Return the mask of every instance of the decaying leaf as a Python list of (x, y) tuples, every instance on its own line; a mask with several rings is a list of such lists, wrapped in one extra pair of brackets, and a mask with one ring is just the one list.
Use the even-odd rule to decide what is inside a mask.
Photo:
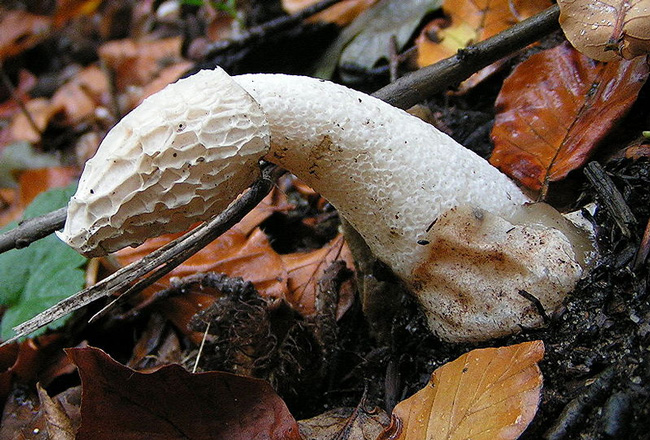
[(504, 83), (496, 102), (496, 116), (492, 136), (495, 146), (490, 162), (529, 189), (545, 191), (549, 182), (563, 179), (568, 173), (584, 164), (595, 147), (628, 110), (635, 100), (648, 75), (648, 66), (643, 59), (614, 61), (607, 64), (597, 63), (576, 51), (567, 43), (531, 56), (526, 62), (517, 66)]
[(68, 415), (59, 401), (50, 397), (45, 390), (37, 383), (37, 390), (41, 408), (41, 412), (44, 416), (46, 429), (50, 440), (74, 440), (76, 429), (69, 415)]
[(421, 67), (429, 65), (455, 54), (460, 49), (488, 38), (531, 16), (536, 14), (551, 6), (552, 2), (548, 0), (541, 1), (535, 0), (481, 0), (477, 1), (467, 0), (446, 0), (442, 7), (447, 18), (434, 20), (427, 24), (416, 41), (418, 52), (417, 64)]
[(598, 1), (590, 0), (559, 0), (560, 12), (560, 24), (567, 38), (575, 48), (588, 57), (601, 61), (612, 61), (620, 58), (631, 59), (635, 57), (650, 53), (650, 0), (602, 0)]
[(362, 407), (355, 408), (338, 408), (319, 415), (310, 419), (302, 420), (298, 422), (302, 436), (304, 440), (324, 440), (328, 439), (345, 440), (375, 440), (388, 424), (390, 419), (387, 413), (379, 408), (375, 408), (368, 410)]
[[(122, 91), (133, 86), (144, 86), (159, 76), (162, 70), (170, 65), (182, 62), (181, 49), (183, 39), (179, 36), (153, 41), (134, 41), (129, 39), (106, 42), (98, 50), (101, 60), (116, 73), (116, 83), (118, 90)], [(179, 79), (174, 77), (172, 81)]]
[(426, 386), (411, 397), (399, 403), (394, 409), (390, 426), (379, 436), (377, 440), (497, 440), (516, 439), (530, 423), (536, 413), (540, 398), (543, 377), (537, 364), (543, 358), (544, 346), (542, 341), (533, 341), (506, 347), (481, 349), (474, 350), (437, 369)]
[(182, 439), (247, 440), (257, 438), (273, 440), (301, 440), (298, 426), (282, 400), (267, 383), (261, 380), (219, 372), (191, 374), (178, 365), (168, 365), (148, 374), (137, 372), (118, 363), (102, 351), (95, 348), (75, 348), (66, 351), (78, 367), (83, 389), (81, 410), (82, 422), (77, 435), (78, 440), (101, 440)]

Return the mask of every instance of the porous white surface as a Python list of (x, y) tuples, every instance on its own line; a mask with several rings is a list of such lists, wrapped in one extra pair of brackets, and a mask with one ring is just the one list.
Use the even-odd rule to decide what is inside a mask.
[(403, 111), (372, 97), (329, 82), (307, 77), (253, 74), (234, 77), (235, 81), (248, 91), (264, 110), (270, 125), (272, 148), (266, 159), (291, 171), (330, 201), (364, 238), (375, 255), (391, 266), (398, 275), (406, 279), (422, 256), (423, 247), (417, 244), (418, 240), (426, 239), (428, 227), (445, 211), (459, 205), (473, 206), (505, 217), (512, 215), (518, 206), (529, 200), (512, 181), (484, 160), (432, 126)]
[(460, 206), (443, 214), (427, 236), (426, 255), (406, 281), (422, 305), (430, 327), (439, 337), (452, 342), (469, 342), (496, 338), (519, 332), (525, 328), (535, 328), (545, 324), (544, 314), (551, 315), (561, 304), (566, 294), (572, 290), (582, 274), (582, 267), (578, 264), (572, 244), (559, 229), (541, 225), (530, 219), (532, 223), (514, 224), (489, 212)]
[(151, 96), (119, 122), (106, 136), (94, 157), (87, 162), (76, 193), (68, 205), (68, 214), (64, 230), (59, 236), (71, 246), (87, 256), (98, 256), (131, 245), (136, 245), (151, 237), (184, 230), (194, 223), (210, 218), (223, 210), (259, 176), (258, 160), (268, 149), (269, 129), (259, 105), (222, 70), (201, 71), (188, 79), (182, 79)]

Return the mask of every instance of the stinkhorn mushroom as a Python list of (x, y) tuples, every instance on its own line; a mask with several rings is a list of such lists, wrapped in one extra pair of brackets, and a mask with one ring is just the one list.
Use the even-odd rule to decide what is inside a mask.
[(528, 207), (531, 201), (513, 182), (485, 161), (427, 123), (377, 99), (336, 84), (312, 78), (270, 74), (256, 74), (231, 77), (219, 68), (203, 71), (173, 84), (147, 99), (111, 130), (83, 172), (76, 195), (71, 199), (62, 239), (87, 257), (101, 255), (167, 232), (176, 232), (218, 213), (237, 197), (259, 174), (258, 161), (263, 158), (289, 170), (323, 195), (362, 236), (376, 257), (391, 267), (422, 304), (432, 331), (449, 341), (475, 341), (501, 336), (543, 323), (544, 311), (554, 311), (582, 275), (582, 251), (572, 243), (570, 228), (553, 208)]

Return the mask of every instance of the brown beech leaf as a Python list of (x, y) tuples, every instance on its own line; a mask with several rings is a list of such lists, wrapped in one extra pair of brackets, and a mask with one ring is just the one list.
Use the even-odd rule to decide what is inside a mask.
[(542, 381), (542, 375), (537, 363), (543, 358), (544, 346), (542, 341), (533, 341), (506, 347), (473, 350), (457, 359), (438, 368), (432, 375), (430, 382), (421, 390), (395, 407), (389, 427), (379, 436), (377, 440), (459, 440), (463, 439), (482, 440), (506, 440), (518, 438), (534, 417), (540, 400)]
[(4, 226), (11, 221), (17, 220), (22, 214), (25, 208), (33, 201), (35, 197), (47, 190), (54, 188), (60, 188), (69, 185), (78, 175), (78, 169), (75, 167), (49, 167), (47, 168), (38, 168), (21, 171), (18, 180), (18, 187), (16, 196), (6, 210), (0, 211), (0, 226)]
[(650, 0), (598, 0), (559, 0), (560, 12), (560, 24), (567, 38), (577, 50), (587, 56), (600, 61), (612, 61), (621, 57), (628, 59), (650, 53)]
[[(286, 283), (287, 277), (281, 257), (271, 248), (266, 235), (256, 227), (275, 211), (286, 210), (289, 206), (284, 196), (275, 191), (253, 210), (239, 223), (175, 269), (155, 284), (158, 289), (168, 287), (170, 277), (183, 277), (200, 272), (211, 272), (224, 273), (232, 277), (240, 277), (252, 282), (261, 295), (273, 298), (283, 298), (287, 290)], [(181, 234), (168, 234), (148, 240), (142, 245), (136, 248), (126, 248), (114, 254), (121, 265), (127, 265), (143, 257), (164, 245)]]
[[(550, 0), (446, 0), (442, 6), (447, 18), (437, 18), (427, 24), (416, 41), (418, 52), (417, 64), (421, 67), (429, 65), (455, 54), (461, 49), (472, 43), (482, 41), (547, 8), (552, 4)], [(486, 71), (483, 75), (491, 73)]]
[(115, 72), (117, 89), (123, 92), (129, 86), (145, 86), (158, 77), (163, 69), (170, 65), (183, 62), (181, 54), (182, 38), (178, 36), (154, 41), (136, 41), (129, 39), (111, 41), (103, 44), (98, 51), (102, 61)]
[(563, 179), (568, 173), (584, 164), (595, 147), (632, 105), (648, 76), (648, 66), (642, 59), (616, 61), (605, 64), (595, 62), (575, 50), (566, 43), (534, 55), (518, 66), (505, 81), (496, 102), (496, 116), (492, 136), (495, 146), (490, 162), (529, 189), (546, 191), (549, 182)]
[[(335, 260), (344, 260), (348, 268), (354, 268), (352, 255), (343, 238), (342, 234), (340, 234), (322, 248), (306, 253), (294, 253), (281, 256), (288, 275), (288, 290), (286, 298), (289, 303), (304, 316), (313, 315), (316, 311), (316, 303), (318, 283), (323, 277), (324, 273)], [(347, 310), (352, 301), (353, 295), (351, 294), (339, 299), (338, 317)]]
[(65, 350), (78, 367), (82, 385), (81, 425), (77, 434), (77, 440), (172, 440), (176, 439), (193, 440), (247, 440), (256, 438), (274, 440), (301, 440), (298, 425), (282, 400), (266, 381), (220, 372), (212, 372), (192, 374), (176, 364), (165, 366), (152, 373), (140, 373), (121, 365), (97, 348), (76, 348)]

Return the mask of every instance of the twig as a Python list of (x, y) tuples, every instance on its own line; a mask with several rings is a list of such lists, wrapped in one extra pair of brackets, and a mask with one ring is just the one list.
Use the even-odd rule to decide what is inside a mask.
[(274, 170), (268, 170), (263, 177), (254, 183), (240, 198), (221, 214), (184, 235), (148, 255), (142, 259), (123, 268), (91, 287), (75, 294), (20, 325), (14, 328), (16, 336), (2, 344), (7, 344), (36, 330), (94, 301), (126, 286), (149, 273), (154, 272), (143, 280), (139, 281), (136, 285), (142, 288), (156, 281), (179, 265), (180, 263), (236, 224), (267, 195), (273, 185), (272, 175), (268, 175)]
[(555, 5), (546, 10), (513, 26), (506, 30), (488, 39), (459, 51), (456, 55), (403, 76), (397, 81), (377, 91), (374, 96), (400, 108), (408, 108), (425, 99), (448, 88), (450, 85), (457, 84), (468, 78), (474, 73), (498, 60), (523, 48), (544, 36), (558, 29), (559, 7)]
[(633, 235), (629, 227), (636, 225), (636, 218), (611, 179), (605, 172), (602, 167), (598, 162), (592, 161), (584, 168), (584, 173), (596, 192), (603, 204), (603, 205), (613, 218), (624, 236), (629, 238)]
[(65, 223), (66, 215), (66, 207), (41, 216), (25, 220), (19, 224), (19, 226), (1, 235), (0, 236), (0, 253), (16, 248), (17, 249), (23, 248), (40, 239), (63, 227)]
[(18, 105), (25, 116), (30, 126), (34, 132), (40, 136), (42, 135), (42, 130), (38, 126), (26, 106), (22, 98), (17, 93), (15, 88), (4, 70), (3, 64), (0, 60), (0, 77), (4, 86), (8, 89), (13, 99)]
[(228, 40), (219, 41), (208, 47), (203, 58), (211, 58), (228, 50), (236, 50), (268, 36), (282, 31), (296, 25), (307, 18), (320, 12), (328, 8), (342, 0), (323, 0), (293, 15), (279, 17), (262, 24), (249, 29), (236, 38)]

